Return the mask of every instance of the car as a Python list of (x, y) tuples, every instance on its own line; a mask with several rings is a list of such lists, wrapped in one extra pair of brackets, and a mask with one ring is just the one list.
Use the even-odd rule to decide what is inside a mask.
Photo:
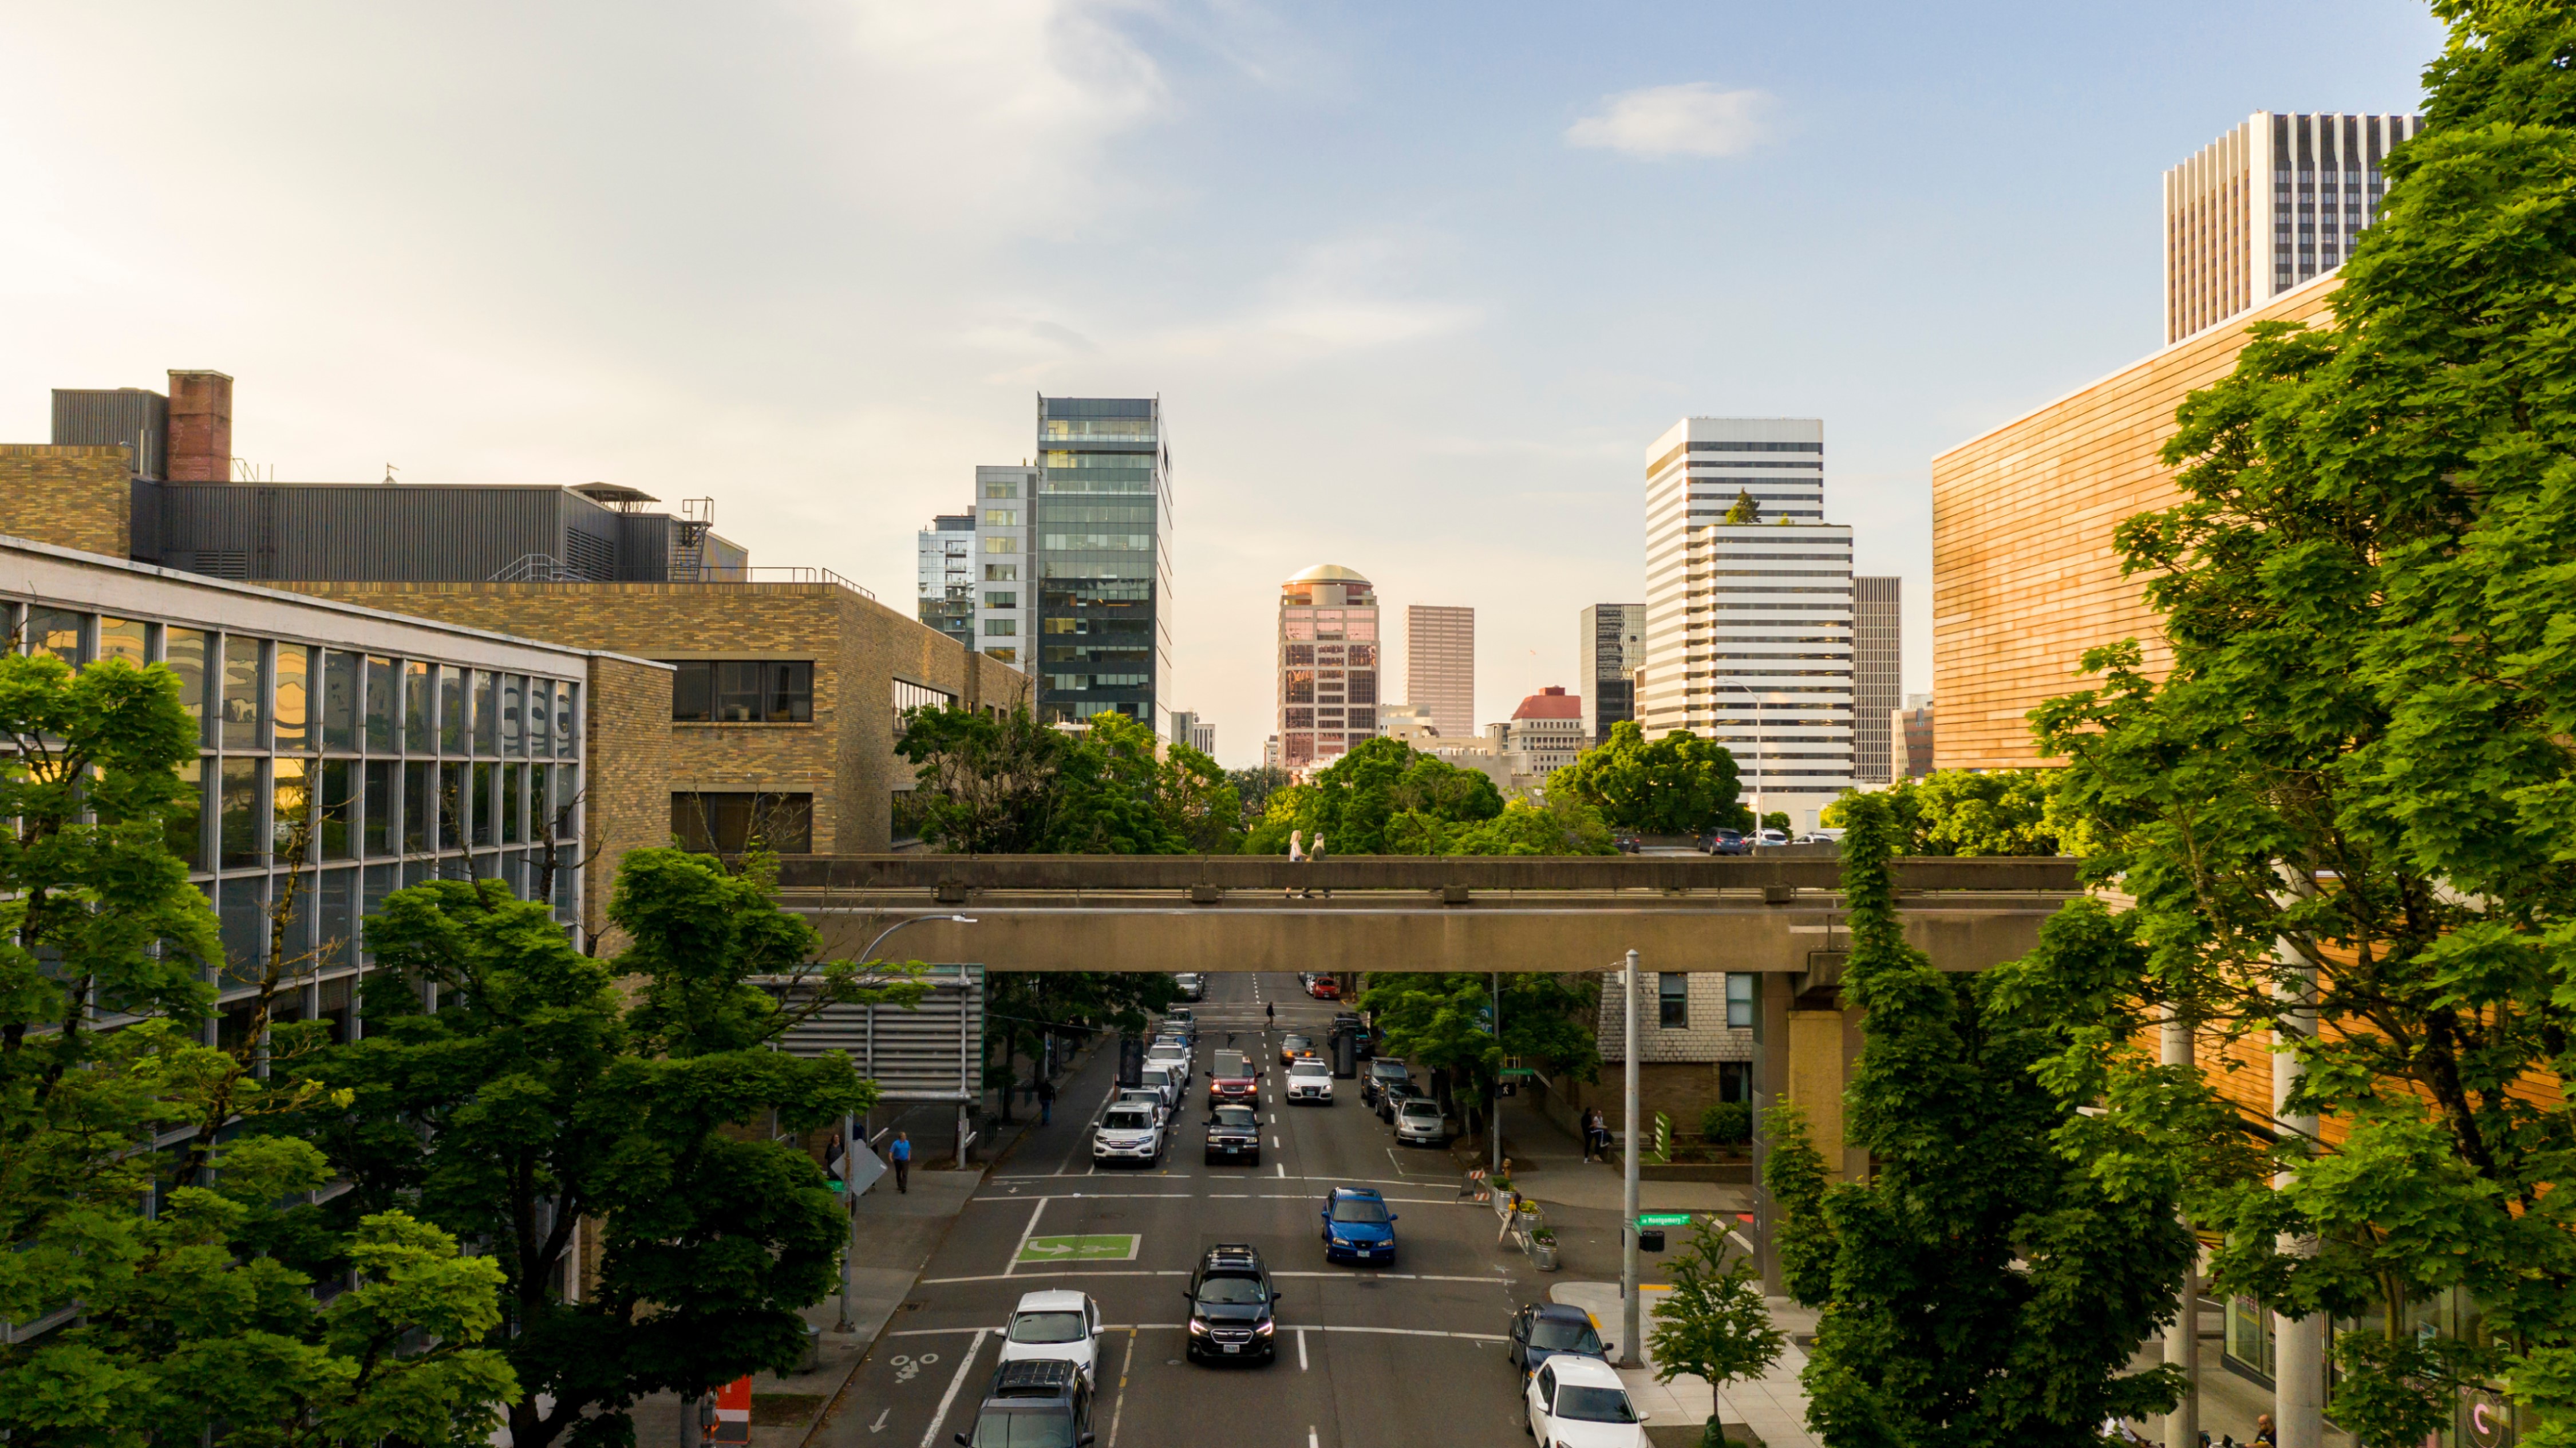
[(1092, 1155), (1096, 1164), (1132, 1163), (1150, 1166), (1161, 1160), (1166, 1142), (1166, 1132), (1161, 1120), (1153, 1111), (1142, 1105), (1120, 1104), (1109, 1107), (1094, 1130)]
[(1141, 1071), (1140, 1082), (1143, 1087), (1154, 1090), (1162, 1096), (1167, 1111), (1176, 1114), (1182, 1102), (1182, 1077), (1177, 1069), (1169, 1066), (1149, 1065)]
[(1555, 1448), (1647, 1448), (1644, 1426), (1648, 1416), (1633, 1405), (1616, 1371), (1605, 1360), (1567, 1355), (1551, 1358), (1527, 1378), (1524, 1390), (1525, 1419), (1529, 1432), (1540, 1443)]
[(1187, 1090), (1192, 1074), (1190, 1056), (1186, 1048), (1175, 1046), (1157, 1045), (1148, 1049), (1144, 1059), (1144, 1068), (1149, 1071), (1159, 1068), (1168, 1068), (1179, 1072), (1182, 1089)]
[(1409, 1069), (1402, 1059), (1390, 1057), (1375, 1057), (1370, 1061), (1367, 1071), (1362, 1077), (1362, 1099), (1365, 1104), (1377, 1105), (1384, 1092), (1392, 1085), (1410, 1084)]
[(1389, 1084), (1381, 1090), (1376, 1109), (1381, 1119), (1391, 1125), (1397, 1122), (1402, 1104), (1407, 1100), (1422, 1098), (1426, 1095), (1408, 1080)]
[(1725, 856), (1749, 855), (1754, 847), (1742, 832), (1731, 828), (1718, 828), (1709, 832), (1704, 838), (1701, 845), (1702, 850), (1710, 855)]
[(1088, 1385), (1097, 1390), (1097, 1347), (1104, 1326), (1097, 1304), (1081, 1291), (1045, 1290), (1026, 1293), (1020, 1299), (1002, 1337), (999, 1356), (1002, 1363), (1025, 1360), (1059, 1360), (1073, 1362)]
[(1323, 1204), (1321, 1233), (1327, 1262), (1351, 1261), (1377, 1264), (1392, 1263), (1397, 1252), (1394, 1226), (1398, 1216), (1388, 1211), (1381, 1193), (1373, 1188), (1334, 1188)]
[(1095, 1441), (1090, 1427), (1093, 1396), (1088, 1381), (1072, 1362), (1056, 1359), (1007, 1360), (995, 1370), (972, 1430), (955, 1433), (955, 1442), (967, 1448), (1021, 1448), (1025, 1445), (1059, 1445), (1063, 1448), (1084, 1448)]
[(1766, 828), (1758, 832), (1755, 841), (1758, 847), (1774, 847), (1786, 845), (1790, 838), (1784, 830)]
[(1185, 1335), (1187, 1360), (1194, 1362), (1229, 1359), (1275, 1361), (1278, 1295), (1258, 1250), (1249, 1244), (1231, 1243), (1213, 1245), (1204, 1255), (1183, 1293), (1190, 1305)]
[(1328, 1063), (1312, 1057), (1302, 1057), (1290, 1065), (1283, 1098), (1290, 1104), (1308, 1103), (1330, 1106), (1333, 1102), (1333, 1079)]
[(1226, 1104), (1213, 1106), (1206, 1128), (1204, 1162), (1214, 1166), (1221, 1158), (1257, 1167), (1262, 1163), (1258, 1113), (1251, 1106)]
[(1178, 973), (1174, 978), (1184, 1000), (1197, 1001), (1204, 999), (1205, 985), (1205, 976), (1199, 973)]
[(1280, 1055), (1280, 1065), (1286, 1066), (1301, 1056), (1314, 1056), (1316, 1052), (1315, 1044), (1310, 1037), (1302, 1034), (1291, 1033), (1283, 1037)]
[(1173, 1113), (1165, 1101), (1160, 1090), (1149, 1087), (1119, 1088), (1110, 1107), (1127, 1104), (1142, 1105), (1154, 1111), (1158, 1124), (1168, 1127)]
[(1436, 1100), (1426, 1097), (1407, 1097), (1400, 1106), (1395, 1123), (1397, 1142), (1405, 1145), (1444, 1146), (1454, 1137), (1449, 1118)]
[(1248, 1054), (1237, 1050), (1220, 1049), (1212, 1053), (1209, 1098), (1211, 1107), (1224, 1103), (1257, 1105), (1259, 1078)]
[(1328, 1000), (1336, 1000), (1340, 998), (1339, 981), (1330, 975), (1318, 975), (1310, 982), (1307, 988), (1309, 995), (1317, 999)]
[(1521, 1308), (1511, 1319), (1507, 1359), (1526, 1376), (1557, 1355), (1569, 1355), (1606, 1360), (1606, 1349), (1589, 1314), (1580, 1308), (1557, 1303), (1540, 1303)]

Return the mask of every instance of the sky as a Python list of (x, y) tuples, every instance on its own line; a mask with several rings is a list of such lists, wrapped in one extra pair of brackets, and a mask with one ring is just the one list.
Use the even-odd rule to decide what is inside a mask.
[(629, 484), (670, 500), (704, 495), (755, 563), (827, 566), (909, 611), (918, 528), (968, 503), (973, 467), (1031, 456), (1035, 394), (1162, 397), (1174, 467), (1175, 671), (1163, 702), (1212, 719), (1222, 762), (1253, 764), (1273, 720), (1276, 583), (1313, 563), (1342, 563), (1374, 580), (1397, 635), (1406, 603), (1476, 607), (1480, 721), (1574, 675), (1580, 608), (1642, 599), (1645, 448), (1682, 415), (1822, 417), (1829, 520), (1855, 526), (1858, 570), (1903, 576), (1906, 689), (1930, 688), (1930, 459), (2149, 352), (2158, 344), (2160, 174), (2256, 110), (2411, 111), (2441, 33), (2405, 0), (2167, 0), (2151, 7), (2052, 3), (1516, 4), (999, 0), (377, 5), (0, 2), (0, 441), (46, 441), (50, 387), (162, 386), (171, 367), (235, 377), (235, 453), (280, 480)]

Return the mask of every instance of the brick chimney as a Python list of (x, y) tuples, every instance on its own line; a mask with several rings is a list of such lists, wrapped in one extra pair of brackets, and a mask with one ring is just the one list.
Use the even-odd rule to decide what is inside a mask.
[(232, 378), (219, 372), (171, 370), (168, 374), (167, 479), (177, 482), (223, 482), (231, 477)]

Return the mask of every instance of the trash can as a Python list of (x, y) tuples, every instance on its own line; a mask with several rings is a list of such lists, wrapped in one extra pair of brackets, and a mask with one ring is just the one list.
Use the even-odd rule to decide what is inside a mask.
[(1358, 1074), (1357, 1034), (1346, 1029), (1335, 1034), (1331, 1039), (1331, 1066), (1334, 1077), (1353, 1080)]

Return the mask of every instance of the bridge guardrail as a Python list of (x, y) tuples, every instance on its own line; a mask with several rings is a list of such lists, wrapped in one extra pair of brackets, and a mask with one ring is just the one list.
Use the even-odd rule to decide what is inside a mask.
[[(1351, 856), (1306, 863), (1261, 856), (955, 855), (908, 852), (878, 855), (807, 855), (782, 858), (778, 883), (782, 889), (983, 891), (1120, 890), (1185, 892), (1197, 886), (1226, 890), (1508, 890), (1517, 891), (1686, 890), (1836, 890), (1840, 882), (1839, 860), (1672, 856), (1498, 857)], [(1912, 857), (1893, 862), (1898, 890), (2072, 893), (2080, 888), (2075, 857)]]

